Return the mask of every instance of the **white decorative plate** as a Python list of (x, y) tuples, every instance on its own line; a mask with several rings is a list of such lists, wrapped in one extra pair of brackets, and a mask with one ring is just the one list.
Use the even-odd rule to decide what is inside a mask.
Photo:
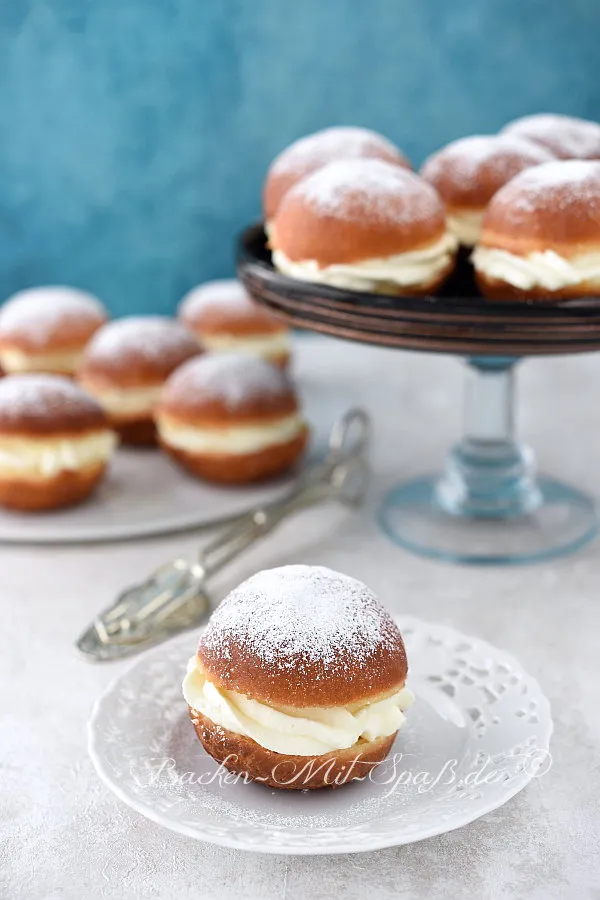
[(89, 751), (100, 777), (126, 803), (150, 819), (174, 831), (223, 846), (278, 854), (318, 854), (359, 852), (412, 842), (461, 827), (505, 803), (534, 777), (542, 775), (550, 766), (549, 741), (553, 729), (549, 705), (538, 684), (513, 658), (478, 639), (462, 635), (451, 628), (401, 616), (397, 621), (405, 638), (410, 665), (409, 684), (417, 698), (386, 762), (376, 769), (371, 778), (333, 790), (308, 792), (278, 791), (243, 781), (221, 769), (204, 751), (194, 732), (179, 688), (187, 661), (194, 651), (195, 639), (189, 634), (143, 656), (131, 669), (117, 679), (95, 706), (89, 726)]
[[(0, 543), (25, 543), (54, 544), (120, 540), (169, 533), (218, 524), (259, 505), (275, 499), (295, 481), (292, 473), (261, 485), (236, 488), (214, 486), (195, 479), (185, 473), (157, 449), (119, 449), (104, 480), (92, 497), (81, 505), (63, 510), (32, 514), (0, 511)], [(350, 404), (342, 391), (330, 388), (326, 385), (301, 384), (303, 406), (312, 430), (309, 459), (325, 453), (329, 432), (334, 422)]]

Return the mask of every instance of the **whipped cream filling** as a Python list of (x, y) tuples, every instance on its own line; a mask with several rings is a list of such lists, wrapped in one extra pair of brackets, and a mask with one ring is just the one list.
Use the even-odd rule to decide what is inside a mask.
[(33, 478), (51, 478), (65, 471), (77, 471), (108, 461), (116, 445), (116, 437), (111, 431), (102, 431), (71, 438), (24, 438), (19, 436), (7, 435), (0, 436), (0, 474), (11, 476), (21, 476)]
[(402, 287), (408, 287), (426, 284), (433, 280), (445, 270), (451, 262), (458, 244), (456, 236), (449, 231), (438, 242), (427, 248), (383, 258), (373, 258), (345, 264), (337, 264), (321, 267), (316, 260), (291, 261), (281, 250), (274, 250), (272, 256), (275, 267), (284, 274), (300, 280), (322, 283), (345, 289), (370, 291), (375, 290), (381, 285), (392, 284)]
[(253, 337), (222, 334), (203, 334), (201, 338), (202, 343), (208, 352), (233, 352), (256, 356), (269, 360), (275, 359), (289, 353), (290, 345), (287, 329), (282, 331)]
[(133, 418), (151, 416), (154, 408), (160, 396), (162, 387), (161, 385), (142, 388), (118, 389), (101, 390), (97, 389), (91, 389), (84, 385), (90, 394), (91, 393), (109, 415), (116, 417)]
[(64, 374), (73, 374), (76, 370), (83, 355), (82, 351), (68, 351), (49, 353), (42, 353), (28, 352), (16, 347), (5, 347), (0, 352), (0, 363), (6, 372), (11, 373), (38, 372)]
[(460, 213), (456, 212), (447, 214), (448, 229), (456, 236), (460, 244), (464, 246), (471, 247), (475, 245), (480, 235), (484, 211), (469, 210)]
[(519, 289), (525, 290), (540, 287), (549, 291), (554, 291), (588, 282), (600, 282), (600, 253), (596, 252), (579, 255), (568, 259), (551, 250), (538, 251), (522, 256), (500, 249), (478, 246), (473, 253), (471, 259), (476, 269), (489, 278), (505, 282)]
[(304, 419), (298, 414), (292, 414), (265, 425), (209, 427), (182, 426), (164, 417), (158, 416), (157, 425), (160, 436), (167, 445), (191, 453), (224, 454), (240, 455), (257, 452), (272, 446), (288, 442), (300, 434), (305, 427)]
[(233, 732), (250, 738), (264, 748), (282, 754), (306, 756), (318, 756), (326, 753), (351, 747), (361, 738), (368, 741), (394, 734), (405, 722), (404, 712), (414, 703), (414, 695), (406, 687), (383, 699), (358, 706), (325, 708), (319, 707), (292, 708), (268, 705), (234, 692), (222, 689), (210, 682), (198, 666), (196, 657), (191, 657), (182, 687), (184, 697), (189, 706), (215, 723)]

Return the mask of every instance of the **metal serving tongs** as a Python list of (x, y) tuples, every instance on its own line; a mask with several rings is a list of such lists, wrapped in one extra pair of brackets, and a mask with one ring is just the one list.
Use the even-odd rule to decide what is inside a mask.
[(368, 479), (367, 453), (370, 434), (370, 418), (364, 410), (356, 408), (348, 411), (334, 424), (329, 440), (329, 450), (325, 458), (306, 471), (286, 496), (239, 517), (220, 535), (201, 550), (196, 561), (178, 558), (160, 567), (143, 582), (126, 589), (111, 607), (103, 611), (80, 637), (76, 646), (88, 659), (95, 661), (117, 660), (139, 652), (180, 632), (198, 625), (210, 613), (211, 601), (205, 587), (209, 578), (250, 545), (274, 529), (291, 513), (327, 499), (336, 499), (350, 506), (359, 505), (364, 496)]

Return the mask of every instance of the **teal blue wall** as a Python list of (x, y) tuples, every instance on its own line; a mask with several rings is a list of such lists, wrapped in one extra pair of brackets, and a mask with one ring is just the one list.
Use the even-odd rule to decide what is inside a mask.
[(296, 136), (332, 123), (361, 124), (382, 130), (399, 143), (416, 162), (445, 141), (465, 133), (494, 131), (508, 119), (530, 111), (553, 110), (600, 118), (598, 47), (600, 12), (598, 0), (380, 0), (79, 0), (0, 0), (0, 298), (20, 287), (41, 282), (66, 282), (93, 290), (117, 312), (168, 309), (196, 281), (233, 272), (231, 245), (236, 229), (258, 215), (262, 174), (273, 155)]

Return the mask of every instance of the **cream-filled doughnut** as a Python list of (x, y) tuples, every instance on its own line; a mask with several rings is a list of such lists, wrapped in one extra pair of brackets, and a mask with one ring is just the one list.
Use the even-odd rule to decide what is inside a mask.
[(451, 142), (426, 160), (419, 174), (438, 191), (445, 204), (449, 228), (464, 246), (471, 247), (477, 242), (484, 213), (491, 198), (501, 187), (526, 168), (553, 160), (554, 156), (549, 150), (517, 136), (508, 134), (496, 136), (478, 135), (467, 137)]
[(193, 475), (220, 483), (246, 483), (271, 477), (291, 467), (303, 453), (308, 439), (308, 428), (300, 410), (293, 384), (282, 369), (258, 357), (238, 354), (208, 354), (185, 364), (170, 377), (165, 386), (156, 410), (156, 424), (161, 445), (173, 458)]
[(193, 289), (181, 301), (178, 312), (179, 317), (196, 336), (204, 348), (211, 353), (233, 352), (259, 356), (279, 365), (286, 365), (289, 359), (290, 350), (289, 331), (285, 324), (267, 310), (252, 300), (241, 283), (233, 278), (206, 282)]
[(116, 444), (116, 438), (100, 406), (69, 378), (55, 375), (28, 373), (7, 376), (0, 381), (0, 505), (23, 511), (47, 510), (75, 504), (85, 499), (101, 480)]
[(78, 371), (78, 379), (88, 392), (97, 399), (124, 442), (139, 445), (151, 445), (155, 443), (153, 412), (162, 387), (168, 377), (178, 366), (200, 353), (201, 349), (195, 337), (180, 323), (163, 316), (131, 316), (108, 323), (94, 337), (87, 348)]
[(331, 163), (303, 180), (287, 193), (274, 220), (271, 238), (274, 265), (282, 273), (294, 278), (352, 290), (396, 294), (423, 294), (435, 290), (454, 268), (458, 240), (447, 228), (443, 203), (434, 188), (417, 175), (398, 166), (372, 159), (359, 159)]
[(214, 612), (189, 663), (182, 688), (197, 735), (207, 752), (225, 767), (274, 788), (299, 790), (339, 786), (357, 778), (364, 778), (387, 754), (414, 698), (405, 685), (408, 667), (404, 645), (398, 628), (372, 592), (358, 580), (321, 566), (293, 565), (259, 572), (230, 593)]
[(565, 299), (600, 295), (600, 162), (572, 160), (551, 162), (522, 172), (497, 193), (489, 204), (483, 222), (480, 240), (472, 256), (478, 283), (486, 296), (496, 299), (512, 299), (559, 301)]
[(285, 194), (302, 179), (331, 162), (346, 159), (378, 159), (410, 169), (410, 163), (401, 151), (390, 141), (375, 131), (359, 127), (337, 126), (324, 129), (299, 139), (282, 151), (272, 163), (268, 171), (263, 190), (263, 208), (268, 231), (271, 223)]
[(502, 129), (501, 134), (511, 134), (520, 136), (547, 148), (557, 157), (563, 159), (584, 159), (593, 160), (600, 159), (600, 124), (593, 121), (561, 114), (541, 113), (526, 116), (510, 122)]
[(65, 286), (46, 286), (23, 290), (9, 298), (0, 309), (0, 364), (7, 373), (39, 372), (74, 375), (86, 345), (92, 336), (108, 320), (108, 313), (99, 300), (86, 292)]

